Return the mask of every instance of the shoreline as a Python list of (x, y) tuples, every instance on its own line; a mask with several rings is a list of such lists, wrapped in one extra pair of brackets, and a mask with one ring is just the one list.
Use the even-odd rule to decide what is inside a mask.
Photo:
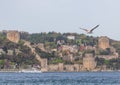
[[(95, 71), (97, 70), (93, 71), (95, 70), (91, 71), (46, 71), (44, 72), (43, 70), (43, 72), (40, 70), (37, 70), (42, 72), (40, 73), (57, 73), (55, 72), (59, 73), (63, 73), (76, 72), (120, 72), (120, 70), (101, 70)], [(10, 73), (9, 72), (13, 73), (11, 72), (15, 73), (13, 72), (18, 73), (26, 73), (21, 71), (24, 70), (25, 70), (27, 74), (27, 71), (30, 73), (36, 73), (36, 71), (29, 69), (2, 69), (1, 68), (0, 73), (8, 73), (6, 72)], [(31, 72), (29, 72), (29, 71), (30, 71)], [(39, 72), (38, 71), (38, 73), (39, 73)]]

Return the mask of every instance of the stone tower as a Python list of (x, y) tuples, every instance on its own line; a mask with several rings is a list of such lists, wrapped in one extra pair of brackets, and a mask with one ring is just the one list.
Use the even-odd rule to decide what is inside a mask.
[(7, 39), (8, 39), (13, 42), (18, 43), (20, 39), (20, 35), (18, 31), (8, 31), (7, 34)]
[(105, 36), (103, 36), (99, 38), (98, 43), (98, 47), (105, 50), (105, 49), (110, 47), (109, 43), (109, 39)]
[(93, 70), (96, 66), (95, 57), (94, 59), (93, 54), (85, 54), (85, 57), (83, 59), (83, 65), (84, 69), (89, 70)]

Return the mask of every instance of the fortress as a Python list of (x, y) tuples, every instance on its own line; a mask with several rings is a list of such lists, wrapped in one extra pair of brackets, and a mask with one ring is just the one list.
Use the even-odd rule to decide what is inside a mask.
[(95, 59), (92, 54), (85, 54), (85, 57), (83, 59), (83, 67), (87, 70), (93, 70), (96, 66), (97, 62), (96, 64)]
[(105, 49), (110, 47), (109, 43), (109, 39), (105, 36), (103, 36), (99, 38), (98, 43), (99, 48), (106, 50)]
[(7, 34), (7, 39), (15, 43), (18, 43), (20, 39), (20, 35), (18, 31), (8, 31)]

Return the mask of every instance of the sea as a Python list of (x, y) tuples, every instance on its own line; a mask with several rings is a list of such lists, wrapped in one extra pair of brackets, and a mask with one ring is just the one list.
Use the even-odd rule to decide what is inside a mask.
[(120, 72), (55, 72), (39, 73), (19, 73), (13, 72), (9, 73), (9, 72), (4, 73), (6, 72), (1, 72), (0, 75), (0, 85), (120, 85)]

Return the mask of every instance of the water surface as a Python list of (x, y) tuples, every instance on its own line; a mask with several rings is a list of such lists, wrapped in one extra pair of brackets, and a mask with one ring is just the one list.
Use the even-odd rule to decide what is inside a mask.
[(0, 73), (0, 85), (120, 85), (120, 73), (118, 72), (73, 72), (69, 73)]

